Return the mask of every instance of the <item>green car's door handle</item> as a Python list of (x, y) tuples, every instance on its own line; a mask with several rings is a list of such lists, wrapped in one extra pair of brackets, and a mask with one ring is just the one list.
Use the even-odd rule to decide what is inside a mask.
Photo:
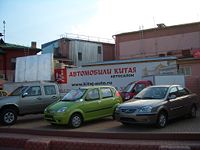
[(43, 99), (39, 97), (36, 99), (41, 100)]

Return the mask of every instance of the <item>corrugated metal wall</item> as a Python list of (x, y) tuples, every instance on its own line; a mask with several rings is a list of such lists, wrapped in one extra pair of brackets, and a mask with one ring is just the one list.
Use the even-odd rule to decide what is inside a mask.
[(53, 53), (54, 53), (54, 49), (58, 48), (59, 46), (59, 45), (58, 41), (56, 41), (51, 44), (47, 46), (42, 48), (42, 54)]
[[(103, 48), (102, 44), (98, 43), (94, 43), (85, 41), (71, 40), (69, 46), (69, 58), (70, 60), (71, 58), (75, 65), (79, 66), (90, 63), (97, 62), (102, 62), (103, 60)], [(82, 56), (82, 60), (78, 59), (78, 55), (81, 54)], [(98, 51), (98, 47), (100, 47), (100, 54)]]

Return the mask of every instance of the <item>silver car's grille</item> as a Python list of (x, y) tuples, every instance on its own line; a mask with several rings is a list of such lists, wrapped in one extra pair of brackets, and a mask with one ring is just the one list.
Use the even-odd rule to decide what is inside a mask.
[(138, 109), (123, 109), (125, 108), (121, 109), (121, 112), (126, 113), (133, 113)]

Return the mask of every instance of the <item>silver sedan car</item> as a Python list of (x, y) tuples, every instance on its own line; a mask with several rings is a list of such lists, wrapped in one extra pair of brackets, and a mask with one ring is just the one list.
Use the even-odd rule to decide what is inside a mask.
[(179, 85), (157, 85), (159, 86), (154, 86), (148, 87), (143, 90), (132, 99), (126, 102), (121, 104), (116, 108), (115, 115), (115, 119), (119, 121), (124, 124), (141, 124), (139, 123), (146, 124), (155, 124), (159, 127), (162, 128), (166, 126), (168, 120), (171, 119), (182, 116), (187, 115), (191, 117), (196, 117), (196, 112), (199, 105), (199, 101), (197, 95), (193, 93), (192, 93), (187, 89)]

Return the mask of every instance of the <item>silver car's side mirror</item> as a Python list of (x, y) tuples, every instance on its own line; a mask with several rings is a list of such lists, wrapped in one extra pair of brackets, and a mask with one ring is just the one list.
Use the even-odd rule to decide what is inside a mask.
[(172, 94), (173, 95), (169, 95), (168, 97), (169, 101), (171, 99), (175, 99), (176, 97), (176, 95)]
[(28, 93), (24, 93), (23, 92), (22, 97), (24, 97), (28, 96)]

